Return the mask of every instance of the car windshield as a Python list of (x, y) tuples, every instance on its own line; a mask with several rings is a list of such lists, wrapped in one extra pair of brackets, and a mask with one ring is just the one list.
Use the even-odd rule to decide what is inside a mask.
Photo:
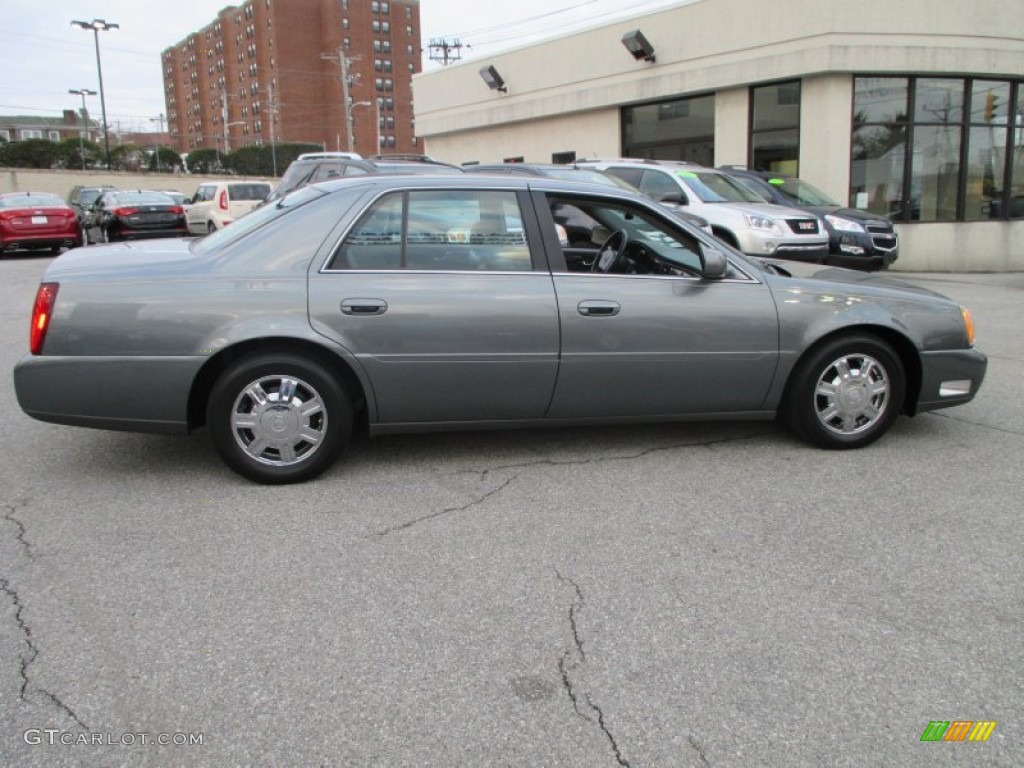
[(44, 194), (23, 194), (25, 195), (5, 196), (0, 197), (0, 207), (7, 208), (16, 208), (46, 206), (53, 206), (64, 207), (65, 203), (62, 199), (54, 195)]
[(225, 227), (193, 242), (190, 247), (193, 252), (202, 254), (217, 251), (271, 221), (308, 202), (326, 194), (313, 186), (305, 186), (273, 203), (269, 203), (236, 220), (230, 227)]
[(797, 178), (771, 177), (765, 180), (783, 195), (790, 203), (800, 206), (837, 206), (840, 205), (823, 192), (807, 182)]
[(699, 199), (706, 203), (760, 203), (765, 201), (747, 187), (724, 174), (691, 170), (680, 170), (675, 173)]
[(113, 197), (116, 204), (139, 204), (162, 205), (174, 204), (173, 199), (161, 192), (138, 191), (136, 192), (127, 192), (119, 193)]
[(103, 190), (99, 189), (85, 189), (87, 190), (82, 190), (79, 196), (79, 204), (83, 207), (87, 207), (93, 204), (100, 195)]

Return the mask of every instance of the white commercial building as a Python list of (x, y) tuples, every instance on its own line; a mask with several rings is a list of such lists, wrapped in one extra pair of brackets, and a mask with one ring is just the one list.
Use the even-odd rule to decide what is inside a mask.
[(736, 164), (802, 176), (842, 203), (887, 215), (898, 224), (902, 251), (896, 269), (948, 271), (1024, 271), (1024, 0), (987, 0), (981, 4), (953, 0), (699, 0), (415, 76), (416, 131), (433, 157), (451, 162), (497, 162), (513, 158), (533, 162), (567, 162), (574, 159), (621, 156), (687, 160), (710, 165)]

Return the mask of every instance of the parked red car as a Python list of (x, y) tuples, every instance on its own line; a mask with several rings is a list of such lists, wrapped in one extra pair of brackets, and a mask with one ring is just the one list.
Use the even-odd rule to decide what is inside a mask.
[(58, 196), (46, 193), (16, 192), (0, 194), (0, 254), (18, 250), (43, 250), (57, 254), (62, 247), (74, 247), (82, 245), (82, 235), (78, 225), (76, 212)]

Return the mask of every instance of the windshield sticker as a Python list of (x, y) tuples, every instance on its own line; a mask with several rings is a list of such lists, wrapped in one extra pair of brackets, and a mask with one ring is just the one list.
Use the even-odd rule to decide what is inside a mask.
[(784, 179), (778, 178), (773, 178), (768, 180), (770, 184), (777, 185), (783, 185), (786, 183)]
[(677, 171), (677, 175), (686, 178), (698, 178), (697, 174), (693, 172), (689, 171)]

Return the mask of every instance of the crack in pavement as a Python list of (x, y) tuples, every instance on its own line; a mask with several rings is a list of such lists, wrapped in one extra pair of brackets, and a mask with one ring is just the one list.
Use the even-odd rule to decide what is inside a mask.
[(3, 515), (4, 519), (12, 523), (17, 529), (16, 537), (21, 545), (26, 557), (30, 560), (35, 560), (36, 556), (27, 538), (27, 529), (23, 522), (15, 516), (18, 510), (26, 507), (28, 502), (21, 500), (14, 504), (8, 503), (4, 503), (5, 511)]
[[(11, 585), (8, 579), (0, 577), (0, 590), (9, 596), (15, 608), (15, 621), (22, 635), (23, 640), (28, 652), (20, 654), (20, 670), (21, 682), (19, 697), (22, 701), (28, 702), (28, 690), (31, 683), (29, 669), (39, 656), (39, 650), (35, 643), (30, 626), (25, 621), (23, 615), (24, 607), (18, 593)], [(90, 730), (74, 711), (61, 700), (56, 695), (36, 684), (35, 688), (72, 719), (80, 727), (86, 731)]]
[[(558, 667), (564, 689), (573, 705), (575, 713), (586, 722), (597, 725), (607, 739), (618, 764), (626, 768), (630, 768), (630, 764), (623, 756), (617, 741), (606, 723), (604, 712), (585, 691), (578, 692), (572, 678), (572, 672), (587, 661), (582, 638), (579, 633), (577, 620), (578, 614), (585, 605), (584, 595), (578, 584), (570, 578), (563, 576), (558, 569), (554, 568), (557, 578), (563, 583), (571, 586), (575, 592), (575, 597), (569, 608), (569, 621), (573, 639), (573, 647), (566, 650), (558, 660)], [(585, 702), (589, 712), (581, 708), (581, 697)]]
[(460, 506), (450, 507), (375, 532), (373, 536), (383, 537), (399, 531), (407, 529), (419, 524), (451, 514), (464, 511), (472, 507), (482, 504), (508, 487), (512, 482), (518, 478), (519, 474), (517, 473), (498, 486), (472, 501)]
[(711, 764), (707, 758), (704, 748), (691, 734), (688, 739), (690, 745), (699, 755), (703, 764), (710, 767)]
[(1018, 436), (1024, 436), (1024, 432), (1007, 429), (962, 418), (945, 413), (933, 412), (928, 412), (927, 415), (946, 419), (995, 431)]
[(460, 470), (452, 474), (477, 474), (482, 481), (492, 472), (521, 469), (527, 469), (542, 466), (556, 467), (593, 464), (615, 461), (629, 461), (639, 459), (662, 452), (687, 448), (706, 448), (711, 450), (720, 445), (755, 439), (773, 433), (767, 430), (760, 432), (744, 435), (738, 437), (685, 443), (675, 443), (670, 445), (646, 448), (633, 453), (591, 458), (558, 460), (550, 459), (540, 459), (519, 463), (492, 467), (482, 470)]

